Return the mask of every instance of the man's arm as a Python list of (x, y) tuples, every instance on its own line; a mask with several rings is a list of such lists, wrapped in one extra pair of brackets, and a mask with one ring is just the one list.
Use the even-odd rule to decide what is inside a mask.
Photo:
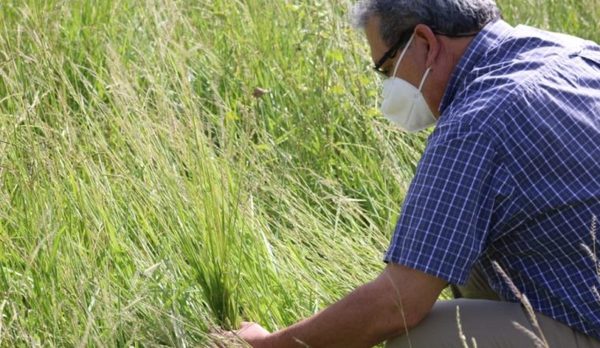
[(378, 278), (358, 288), (343, 299), (311, 317), (280, 331), (260, 337), (256, 333), (263, 329), (258, 326), (240, 331), (239, 336), (255, 347), (282, 347), (371, 347), (387, 339), (403, 334), (406, 330), (415, 326), (425, 317), (446, 285), (445, 281), (418, 271), (397, 265), (389, 264)]

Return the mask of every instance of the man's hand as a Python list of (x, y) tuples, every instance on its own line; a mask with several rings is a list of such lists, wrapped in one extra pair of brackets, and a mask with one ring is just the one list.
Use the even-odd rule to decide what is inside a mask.
[(269, 331), (261, 327), (259, 324), (250, 322), (242, 322), (240, 329), (235, 332), (236, 335), (242, 339), (255, 348), (259, 348), (266, 347), (266, 340), (270, 335)]

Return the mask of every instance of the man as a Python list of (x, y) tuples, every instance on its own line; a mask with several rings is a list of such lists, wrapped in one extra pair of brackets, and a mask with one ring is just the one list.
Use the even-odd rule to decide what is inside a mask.
[[(473, 337), (479, 347), (529, 347), (545, 342), (551, 347), (600, 347), (600, 266), (594, 254), (600, 245), (593, 233), (595, 216), (600, 216), (600, 47), (592, 42), (522, 26), (512, 27), (502, 20), (494, 0), (369, 0), (357, 6), (358, 24), (364, 28), (377, 70), (388, 78), (384, 83), (382, 113), (406, 131), (418, 131), (436, 123), (410, 188), (386, 258), (387, 265), (381, 275), (321, 312), (290, 327), (271, 334), (256, 324), (244, 324), (238, 335), (255, 347), (368, 347), (387, 340), (388, 347), (461, 347)], [(448, 284), (463, 285), (454, 287), (456, 295), (471, 298), (435, 303), (439, 295)], [(522, 293), (535, 312), (534, 320), (530, 320), (518, 300)], [(457, 306), (460, 310), (460, 331), (457, 320)]]

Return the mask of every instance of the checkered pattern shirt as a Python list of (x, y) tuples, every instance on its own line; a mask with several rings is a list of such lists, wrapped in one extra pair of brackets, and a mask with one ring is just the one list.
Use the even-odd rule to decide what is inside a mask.
[(512, 27), (501, 19), (486, 26), (473, 40), (453, 73), (440, 107), (441, 117), (428, 142), (406, 197), (385, 261), (400, 264), (436, 276), (453, 284), (464, 284), (474, 266), (480, 267), (494, 291), (509, 301), (518, 301), (506, 282), (493, 268), (494, 261), (506, 272), (518, 290), (527, 296), (535, 310), (600, 340), (600, 265), (591, 254), (595, 251), (600, 254), (600, 222), (595, 236), (591, 233), (594, 216), (600, 217), (600, 47), (592, 42), (565, 35), (547, 32), (524, 26)]

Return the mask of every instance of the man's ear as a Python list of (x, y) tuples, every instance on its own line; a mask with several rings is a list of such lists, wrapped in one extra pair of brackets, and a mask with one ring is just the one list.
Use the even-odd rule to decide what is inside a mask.
[(441, 44), (431, 29), (431, 28), (426, 25), (422, 24), (418, 24), (415, 28), (415, 36), (425, 41), (428, 47), (428, 51), (427, 56), (425, 62), (426, 67), (431, 67), (436, 61), (441, 50)]

